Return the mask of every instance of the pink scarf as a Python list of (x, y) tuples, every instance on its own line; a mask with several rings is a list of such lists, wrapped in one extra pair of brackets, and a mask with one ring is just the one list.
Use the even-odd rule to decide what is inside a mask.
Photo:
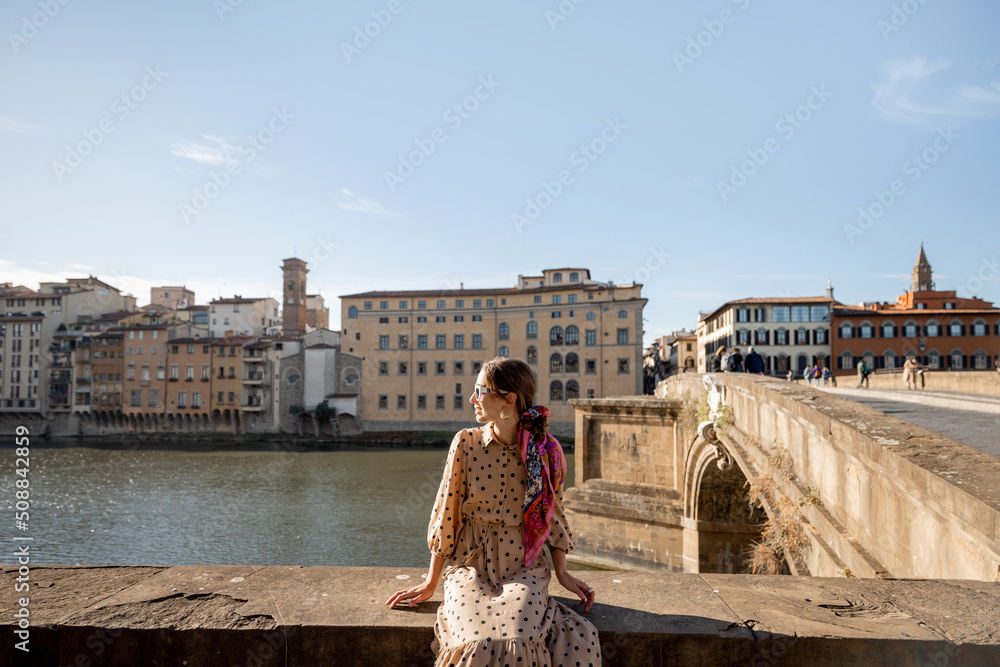
[(521, 456), (527, 475), (523, 514), (525, 566), (530, 567), (538, 556), (550, 532), (550, 520), (555, 507), (555, 491), (562, 486), (566, 471), (566, 463), (563, 451), (558, 441), (547, 432), (540, 438), (532, 436), (532, 428), (535, 423), (549, 416), (549, 411), (544, 406), (534, 406), (522, 414), (517, 438), (521, 443)]

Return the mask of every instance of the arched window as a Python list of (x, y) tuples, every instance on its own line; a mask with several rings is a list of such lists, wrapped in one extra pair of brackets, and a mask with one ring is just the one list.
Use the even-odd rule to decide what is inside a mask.
[(964, 327), (960, 319), (953, 319), (949, 324), (948, 331), (948, 335), (954, 337), (964, 336)]
[(914, 338), (920, 336), (920, 330), (919, 326), (916, 321), (911, 319), (912, 320), (907, 320), (903, 327), (903, 336), (907, 338)]
[(550, 329), (550, 345), (563, 345), (563, 328), (559, 326), (555, 326)]
[(577, 354), (573, 353), (567, 353), (565, 360), (565, 373), (579, 373), (579, 359)]
[(798, 328), (795, 333), (795, 337), (796, 345), (809, 345), (809, 331), (805, 328)]
[(961, 350), (956, 349), (951, 352), (950, 357), (950, 367), (954, 369), (963, 369), (965, 365), (964, 362), (964, 356)]
[(622, 309), (618, 311), (618, 317), (619, 319), (623, 319), (627, 318), (628, 314), (627, 310)]
[(814, 343), (818, 345), (824, 345), (828, 343), (827, 336), (827, 329), (823, 328), (818, 328), (813, 331), (814, 337)]
[(870, 321), (863, 321), (859, 328), (859, 338), (875, 338), (875, 328)]
[(550, 385), (550, 402), (559, 401), (563, 401), (563, 386), (561, 382), (557, 380), (558, 381), (553, 381)]
[(896, 328), (895, 324), (891, 321), (883, 321), (882, 328), (882, 338), (893, 338), (897, 336)]
[(891, 369), (896, 367), (896, 353), (892, 350), (886, 350), (883, 354), (883, 358), (884, 368)]
[(977, 370), (986, 370), (988, 367), (988, 355), (985, 350), (980, 349), (975, 352), (973, 367)]
[(750, 331), (746, 328), (737, 330), (737, 344), (742, 345), (750, 345)]
[(553, 274), (553, 282), (556, 283), (561, 283), (562, 281), (562, 274), (559, 272), (557, 272)]
[(497, 356), (501, 357), (505, 357), (509, 356), (509, 350), (507, 346), (501, 346), (498, 350)]
[(869, 371), (874, 371), (875, 367), (875, 357), (874, 353), (870, 350), (866, 350), (862, 355), (862, 357), (869, 369)]
[(941, 329), (939, 324), (933, 319), (927, 321), (925, 328), (925, 335), (928, 337), (936, 337), (941, 336)]
[(500, 340), (508, 340), (510, 332), (508, 323), (504, 322), (500, 322), (498, 330), (498, 336)]
[(838, 334), (841, 339), (847, 339), (854, 337), (852, 322), (846, 321), (841, 323), (838, 329)]
[(565, 340), (567, 345), (579, 345), (579, 332), (578, 328), (574, 325), (569, 325), (566, 329), (566, 336)]
[(579, 282), (579, 274), (576, 272), (571, 272), (569, 275), (569, 281), (572, 282)]
[(575, 381), (571, 380), (566, 383), (566, 396), (567, 400), (571, 399), (575, 399), (579, 398), (579, 384)]
[(804, 354), (798, 354), (796, 361), (797, 367), (799, 371), (804, 371), (808, 366), (808, 357)]
[(985, 320), (981, 318), (977, 318), (972, 325), (972, 335), (977, 336), (985, 336), (989, 334), (989, 329), (987, 324)]
[(785, 354), (780, 354), (775, 357), (775, 372), (781, 375), (785, 375), (789, 369), (789, 359)]
[(537, 365), (538, 361), (538, 354), (536, 346), (528, 346), (526, 354), (526, 362), (530, 365)]
[(526, 337), (530, 339), (537, 338), (538, 328), (537, 321), (533, 320), (529, 320), (527, 324), (526, 333)]
[(358, 314), (358, 308), (353, 305), (348, 308), (348, 318), (353, 319), (357, 318)]
[(780, 328), (775, 331), (775, 345), (789, 345), (788, 332), (785, 328)]
[(841, 354), (840, 359), (841, 365), (841, 369), (850, 370), (854, 368), (854, 358), (852, 352), (846, 351)]
[(942, 358), (939, 352), (935, 349), (928, 352), (927, 359), (927, 366), (932, 369), (938, 369), (942, 368)]
[(561, 355), (557, 353), (551, 355), (550, 360), (550, 373), (563, 373), (563, 359)]
[(596, 313), (592, 311), (588, 311), (586, 315), (586, 319), (589, 321), (594, 321), (596, 318)]

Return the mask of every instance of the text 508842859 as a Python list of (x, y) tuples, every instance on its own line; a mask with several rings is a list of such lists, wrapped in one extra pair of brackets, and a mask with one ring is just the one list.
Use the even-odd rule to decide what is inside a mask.
[[(30, 449), (29, 430), (24, 426), (16, 427), (15, 472), (16, 478), (14, 492), (15, 496), (14, 511), (15, 526), (19, 532), (24, 534), (16, 535), (13, 539), (16, 546), (14, 553), (18, 560), (19, 568), (14, 587), (16, 593), (25, 593), (29, 592), (30, 571), (29, 566), (31, 537), (27, 536), (30, 504), (30, 484), (28, 475), (30, 464)], [(29, 597), (24, 596), (17, 599), (17, 604), (13, 615), (17, 620), (16, 637), (15, 648), (29, 653)]]

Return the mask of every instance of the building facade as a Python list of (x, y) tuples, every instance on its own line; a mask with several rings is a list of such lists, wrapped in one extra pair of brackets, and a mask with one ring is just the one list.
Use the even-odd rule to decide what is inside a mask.
[(835, 372), (842, 375), (854, 374), (859, 360), (863, 358), (870, 369), (900, 369), (908, 358), (915, 358), (924, 366), (933, 370), (990, 370), (995, 368), (1000, 349), (1000, 309), (983, 299), (958, 297), (956, 291), (935, 291), (931, 268), (922, 246), (913, 271), (913, 283), (910, 290), (897, 298), (896, 303), (872, 303), (849, 307), (838, 307), (833, 310), (833, 354), (836, 360)]
[(635, 395), (643, 392), (642, 351), (642, 315), (646, 300), (641, 295), (641, 284), (617, 285), (592, 280), (586, 268), (547, 269), (539, 276), (519, 276), (516, 288), (368, 292), (341, 296), (342, 344), (349, 354), (361, 356), (363, 384), (360, 410), (363, 427), (374, 430), (414, 428), (450, 428), (473, 422), (470, 394), (483, 362), (499, 355), (524, 359), (536, 374), (537, 393), (533, 401), (547, 406), (558, 429), (573, 431), (574, 409), (566, 401), (577, 398)]
[(199, 417), (210, 414), (212, 354), (212, 339), (199, 337), (172, 338), (168, 342), (166, 397), (166, 412), (175, 416), (186, 417)]
[(214, 299), (209, 303), (209, 336), (214, 337), (223, 337), (228, 335), (249, 336), (276, 335), (280, 333), (281, 321), (277, 301), (271, 297), (259, 298), (244, 298), (238, 295), (232, 298)]
[(729, 350), (737, 346), (745, 358), (751, 345), (765, 360), (765, 374), (783, 377), (790, 370), (797, 374), (811, 365), (829, 366), (831, 351), (831, 312), (836, 303), (830, 288), (826, 297), (778, 298), (751, 298), (727, 302), (711, 313), (700, 316), (697, 333), (698, 372), (710, 372), (712, 357), (723, 344)]
[(116, 412), (120, 411), (122, 406), (122, 374), (124, 365), (123, 340), (123, 332), (119, 330), (101, 332), (91, 338), (92, 372), (91, 412), (99, 411)]
[[(0, 409), (15, 412), (42, 412), (43, 388), (48, 384), (42, 382), (42, 316), (20, 315), (0, 315)], [(70, 373), (71, 361), (67, 356), (65, 368), (60, 368), (60, 372)], [(68, 388), (64, 400), (69, 404)]]
[(168, 328), (164, 325), (131, 325), (123, 328), (124, 366), (124, 378), (122, 382), (123, 403), (122, 412), (127, 416), (152, 415), (163, 415), (165, 411), (167, 346), (168, 342)]
[(187, 308), (195, 305), (195, 293), (184, 286), (164, 286), (160, 287), (152, 287), (150, 291), (150, 304), (164, 306), (171, 310), (177, 310), (183, 308)]
[(325, 305), (325, 301), (321, 294), (307, 295), (306, 324), (306, 330), (311, 331), (319, 329), (329, 329), (329, 308)]

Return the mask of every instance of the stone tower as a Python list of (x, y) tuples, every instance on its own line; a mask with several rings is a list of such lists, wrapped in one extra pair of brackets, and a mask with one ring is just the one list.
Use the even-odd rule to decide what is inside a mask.
[(306, 312), (307, 308), (306, 285), (306, 275), (308, 271), (305, 262), (297, 258), (284, 259), (283, 268), (282, 334), (301, 336), (306, 333)]
[(922, 291), (934, 291), (934, 283), (932, 279), (932, 269), (926, 257), (922, 243), (921, 243), (919, 255), (913, 270), (913, 282), (911, 291), (915, 292)]

